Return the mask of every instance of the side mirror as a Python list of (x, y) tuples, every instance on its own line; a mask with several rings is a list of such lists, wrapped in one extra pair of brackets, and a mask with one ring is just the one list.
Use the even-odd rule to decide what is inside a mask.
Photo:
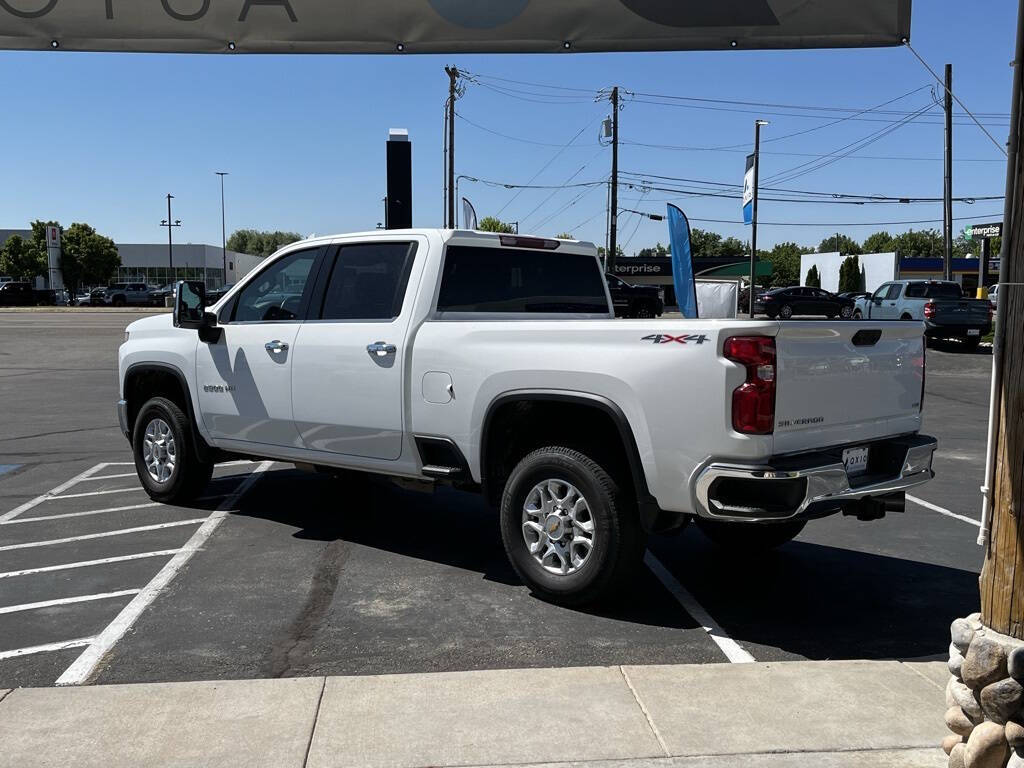
[(199, 281), (178, 281), (174, 302), (173, 323), (175, 327), (199, 330), (204, 326), (205, 294), (205, 284)]
[(873, 303), (880, 306), (882, 302), (882, 300), (883, 299), (875, 297), (877, 298), (872, 298)]

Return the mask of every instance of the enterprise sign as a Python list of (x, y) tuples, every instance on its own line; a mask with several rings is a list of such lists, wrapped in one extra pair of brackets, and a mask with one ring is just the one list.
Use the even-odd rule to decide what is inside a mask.
[(857, 47), (898, 45), (910, 36), (911, 0), (597, 0), (289, 0), (0, 0), (0, 49), (45, 49), (173, 52), (295, 52), (358, 53), (521, 52)]

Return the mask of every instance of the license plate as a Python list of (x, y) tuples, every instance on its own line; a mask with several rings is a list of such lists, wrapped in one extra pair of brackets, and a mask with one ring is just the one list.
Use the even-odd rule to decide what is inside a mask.
[(968, 329), (968, 336), (980, 336), (980, 329)]
[(848, 448), (843, 451), (843, 460), (848, 476), (854, 476), (863, 474), (867, 471), (869, 451), (868, 447), (858, 447), (854, 448)]

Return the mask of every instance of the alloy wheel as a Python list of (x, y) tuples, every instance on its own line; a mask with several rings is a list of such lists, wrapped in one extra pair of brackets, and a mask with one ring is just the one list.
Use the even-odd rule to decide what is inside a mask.
[(559, 575), (568, 575), (579, 571), (585, 564), (593, 549), (595, 538), (595, 524), (587, 501), (581, 492), (572, 484), (560, 479), (547, 479), (536, 484), (527, 495), (523, 506), (522, 521), (522, 532), (530, 554), (546, 571)]
[(169, 425), (162, 418), (155, 418), (150, 421), (145, 430), (142, 449), (143, 459), (148, 473), (153, 480), (162, 484), (168, 482), (173, 475), (177, 460), (175, 439)]

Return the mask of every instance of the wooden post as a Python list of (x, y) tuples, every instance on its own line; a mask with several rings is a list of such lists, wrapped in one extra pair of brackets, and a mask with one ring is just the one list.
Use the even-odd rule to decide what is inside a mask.
[(1021, 88), (1024, 42), (1024, 1), (1019, 6), (1018, 31), (1008, 168), (1006, 211), (1001, 255), (999, 301), (994, 362), (998, 375), (998, 415), (996, 435), (996, 458), (991, 510), (991, 529), (980, 581), (982, 623), (994, 631), (1024, 640), (1024, 167), (1024, 133), (1022, 129)]

